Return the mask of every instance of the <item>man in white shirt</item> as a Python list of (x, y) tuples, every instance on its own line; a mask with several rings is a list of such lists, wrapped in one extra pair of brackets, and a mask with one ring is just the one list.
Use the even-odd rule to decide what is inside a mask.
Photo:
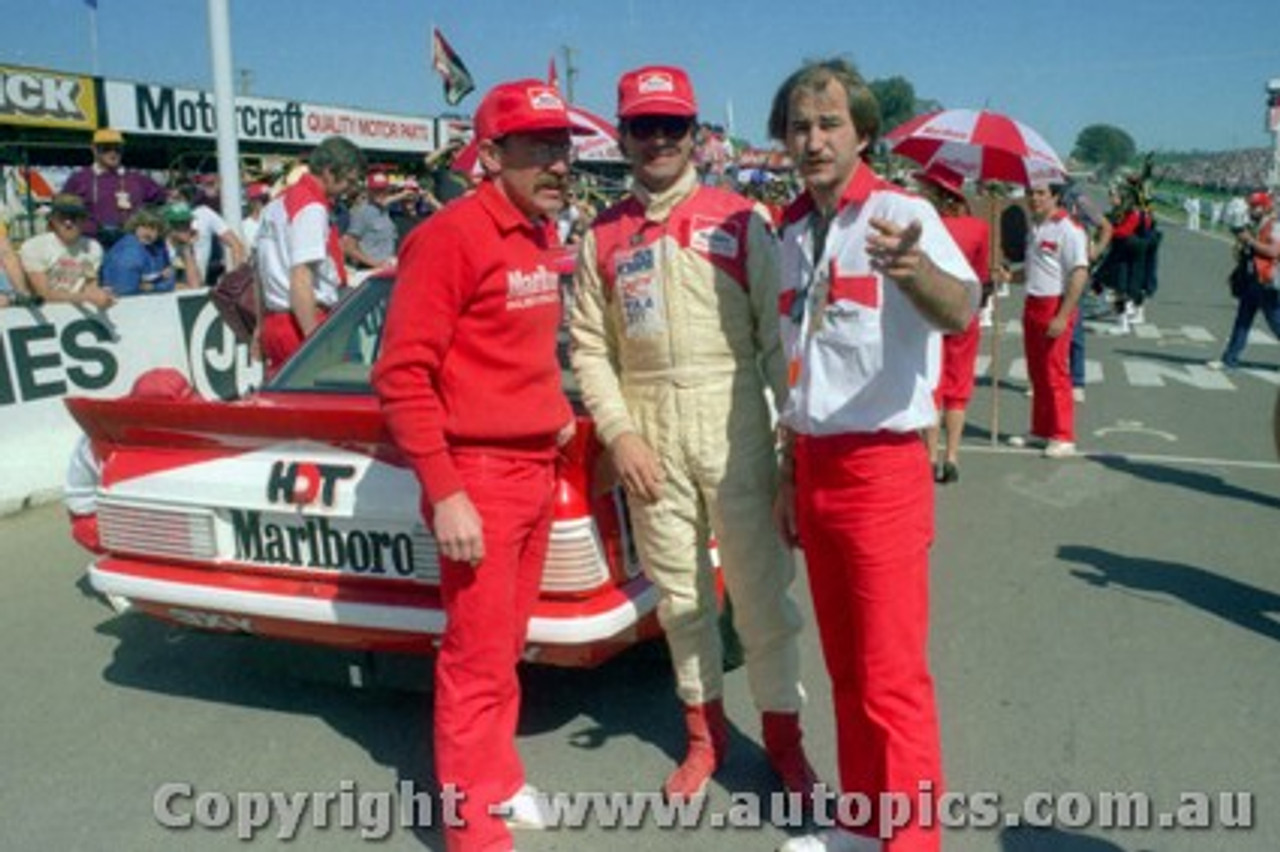
[(366, 175), (367, 161), (358, 147), (344, 137), (337, 136), (325, 138), (309, 156), (309, 169), (264, 209), (257, 247), (257, 264), (263, 287), (265, 317), (262, 326), (262, 347), (268, 374), (273, 374), (328, 315), (328, 309), (337, 302), (340, 288), (346, 285), (346, 273), (339, 235), (330, 218), (334, 200), (353, 192)]
[[(775, 514), (783, 537), (804, 550), (814, 608), (835, 706), (841, 791), (882, 804), (888, 795), (917, 798), (924, 786), (941, 791), (941, 759), (936, 706), (927, 656), (929, 548), (933, 537), (933, 474), (921, 431), (937, 422), (932, 393), (939, 376), (942, 331), (961, 331), (968, 325), (979, 295), (977, 278), (931, 204), (878, 177), (865, 161), (879, 134), (879, 107), (869, 87), (846, 60), (829, 60), (805, 65), (782, 84), (774, 98), (768, 129), (787, 148), (806, 190), (786, 212), (781, 240), (782, 282), (778, 308), (790, 390), (780, 418), (790, 438)], [(885, 839), (891, 849), (935, 852), (941, 844), (937, 824), (915, 809), (906, 823), (889, 830), (875, 803), (870, 823), (844, 825), (786, 841), (783, 852), (879, 852)]]
[(1011, 446), (1043, 445), (1046, 458), (1061, 458), (1075, 454), (1074, 401), (1069, 365), (1069, 350), (1076, 309), (1088, 280), (1088, 239), (1082, 227), (1059, 208), (1062, 185), (1044, 183), (1031, 186), (1028, 196), (1033, 226), (1028, 236), (1025, 265), (1015, 276), (1005, 267), (997, 272), (998, 280), (1026, 281), (1023, 321), (1025, 354), (1033, 394), (1030, 435), (1010, 437)]
[(99, 285), (99, 275), (104, 254), (100, 243), (81, 233), (89, 212), (83, 200), (72, 194), (63, 193), (54, 196), (48, 221), (49, 231), (24, 242), (20, 251), (21, 262), (30, 288), (34, 295), (50, 302), (87, 303), (105, 309), (116, 302), (113, 294)]

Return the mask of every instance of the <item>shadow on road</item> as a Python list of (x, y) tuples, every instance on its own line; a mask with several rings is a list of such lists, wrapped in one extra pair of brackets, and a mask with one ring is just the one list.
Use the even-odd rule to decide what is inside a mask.
[(1218, 475), (1143, 461), (1132, 460), (1122, 456), (1097, 455), (1091, 457), (1093, 461), (1108, 468), (1154, 482), (1178, 486), (1216, 497), (1225, 497), (1259, 505), (1265, 508), (1280, 509), (1280, 498), (1231, 484)]
[(1072, 570), (1073, 575), (1101, 589), (1111, 585), (1135, 590), (1167, 594), (1224, 620), (1273, 640), (1280, 641), (1280, 622), (1272, 618), (1270, 614), (1280, 614), (1280, 595), (1203, 569), (1178, 563), (1140, 557), (1130, 557), (1090, 546), (1068, 545), (1058, 548), (1059, 559), (1089, 566), (1093, 571)]
[(1071, 833), (1057, 829), (1006, 828), (1000, 834), (1001, 852), (1126, 852), (1122, 847), (1111, 842), (1083, 835)]
[[(163, 624), (149, 618), (133, 615), (107, 619), (96, 631), (117, 640), (114, 656), (102, 675), (107, 682), (130, 689), (322, 719), (339, 734), (364, 748), (374, 762), (395, 771), (398, 782), (411, 782), (418, 791), (438, 791), (431, 736), (430, 658), (371, 655), (236, 635), (216, 634)], [(605, 748), (616, 738), (632, 738), (651, 743), (670, 758), (672, 769), (683, 756), (685, 737), (668, 658), (651, 645), (641, 645), (592, 671), (524, 665), (521, 672), (523, 703), (518, 734), (528, 736), (561, 729), (568, 748), (591, 750)], [(767, 802), (778, 786), (758, 743), (757, 719), (735, 719), (727, 764), (716, 774), (716, 783), (736, 792), (754, 792)], [(377, 674), (375, 687), (355, 688), (348, 682), (352, 665)], [(421, 828), (413, 834), (428, 849), (443, 849), (443, 836), (436, 828)], [(660, 776), (635, 778), (634, 790), (660, 789)], [(532, 781), (537, 781), (537, 766), (529, 766)]]

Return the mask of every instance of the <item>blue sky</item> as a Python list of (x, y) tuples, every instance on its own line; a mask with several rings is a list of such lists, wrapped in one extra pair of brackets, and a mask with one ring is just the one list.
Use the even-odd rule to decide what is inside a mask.
[[(869, 78), (903, 75), (913, 82), (918, 95), (954, 107), (987, 107), (1010, 114), (1038, 129), (1065, 157), (1082, 127), (1098, 122), (1118, 125), (1132, 134), (1140, 149), (1209, 150), (1272, 145), (1264, 126), (1264, 83), (1280, 76), (1280, 20), (1274, 0), (1077, 0), (1067, 3), (1002, 0), (930, 0), (871, 3), (849, 0), (699, 2), (695, 0), (359, 0), (230, 0), (234, 65), (252, 70), (252, 94), (429, 116), (445, 111), (439, 78), (429, 69), (428, 32), (437, 24), (469, 66), (481, 92), (496, 81), (545, 74), (553, 52), (564, 76), (562, 45), (571, 46), (579, 72), (574, 91), (578, 104), (612, 117), (616, 79), (623, 70), (650, 62), (679, 63), (692, 74), (704, 118), (722, 123), (731, 101), (736, 133), (762, 144), (769, 103), (778, 83), (805, 58), (845, 55)], [(211, 89), (206, 0), (99, 0), (97, 18), (100, 72), (107, 77)], [(6, 21), (0, 62), (85, 72), (91, 71), (89, 11), (82, 0), (0, 0), (0, 20)], [(464, 112), (476, 108), (479, 91), (459, 105)]]

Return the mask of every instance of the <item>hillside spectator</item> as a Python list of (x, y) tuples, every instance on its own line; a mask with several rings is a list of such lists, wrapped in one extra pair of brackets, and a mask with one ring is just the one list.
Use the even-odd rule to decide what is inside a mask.
[(199, 275), (194, 248), (196, 236), (193, 224), (193, 212), (185, 202), (177, 201), (169, 204), (163, 209), (162, 214), (166, 228), (167, 247), (175, 269), (176, 289), (193, 289), (204, 285)]
[(245, 190), (246, 200), (246, 211), (242, 220), (240, 238), (244, 249), (248, 252), (252, 252), (256, 245), (257, 239), (261, 226), (261, 213), (270, 200), (270, 188), (267, 183), (259, 182), (249, 183)]
[(99, 285), (99, 275), (104, 251), (99, 243), (83, 234), (83, 227), (88, 217), (88, 210), (83, 200), (75, 195), (63, 193), (53, 197), (47, 232), (23, 242), (20, 255), (24, 271), (32, 293), (48, 302), (87, 303), (105, 309), (116, 302), (114, 296)]
[(369, 173), (366, 183), (367, 197), (352, 208), (350, 221), (341, 241), (346, 258), (362, 269), (370, 269), (379, 267), (395, 260), (398, 238), (397, 227), (390, 214), (390, 206), (405, 199), (408, 195), (402, 190), (393, 192), (389, 176), (383, 172)]
[(72, 173), (64, 184), (63, 192), (80, 197), (89, 211), (82, 229), (83, 235), (95, 238), (105, 250), (125, 234), (124, 225), (131, 214), (144, 207), (164, 204), (166, 200), (165, 190), (148, 176), (138, 171), (127, 170), (122, 166), (123, 136), (118, 130), (104, 128), (94, 132), (92, 146), (94, 163)]
[[(237, 267), (248, 258), (244, 244), (219, 213), (211, 207), (202, 191), (194, 183), (184, 183), (177, 186), (172, 194), (173, 200), (185, 202), (192, 211), (192, 225), (195, 233), (194, 252), (198, 274), (188, 276), (188, 281), (211, 286), (225, 269)], [(221, 250), (215, 252), (215, 237)], [(224, 257), (230, 257), (230, 265), (225, 262)]]
[(20, 259), (10, 243), (6, 224), (0, 219), (0, 307), (6, 307), (13, 303), (13, 297), (28, 294), (28, 287)]
[(166, 243), (163, 238), (164, 222), (161, 215), (147, 208), (134, 214), (126, 224), (126, 234), (107, 251), (102, 266), (102, 282), (118, 297), (173, 291), (176, 281), (175, 272)]

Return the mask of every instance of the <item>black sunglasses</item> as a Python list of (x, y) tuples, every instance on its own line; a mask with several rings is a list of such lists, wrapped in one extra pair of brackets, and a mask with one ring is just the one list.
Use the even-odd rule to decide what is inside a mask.
[(639, 140), (648, 140), (660, 133), (668, 139), (682, 139), (689, 133), (693, 125), (693, 119), (687, 117), (655, 115), (648, 115), (627, 120), (625, 128), (627, 133)]

